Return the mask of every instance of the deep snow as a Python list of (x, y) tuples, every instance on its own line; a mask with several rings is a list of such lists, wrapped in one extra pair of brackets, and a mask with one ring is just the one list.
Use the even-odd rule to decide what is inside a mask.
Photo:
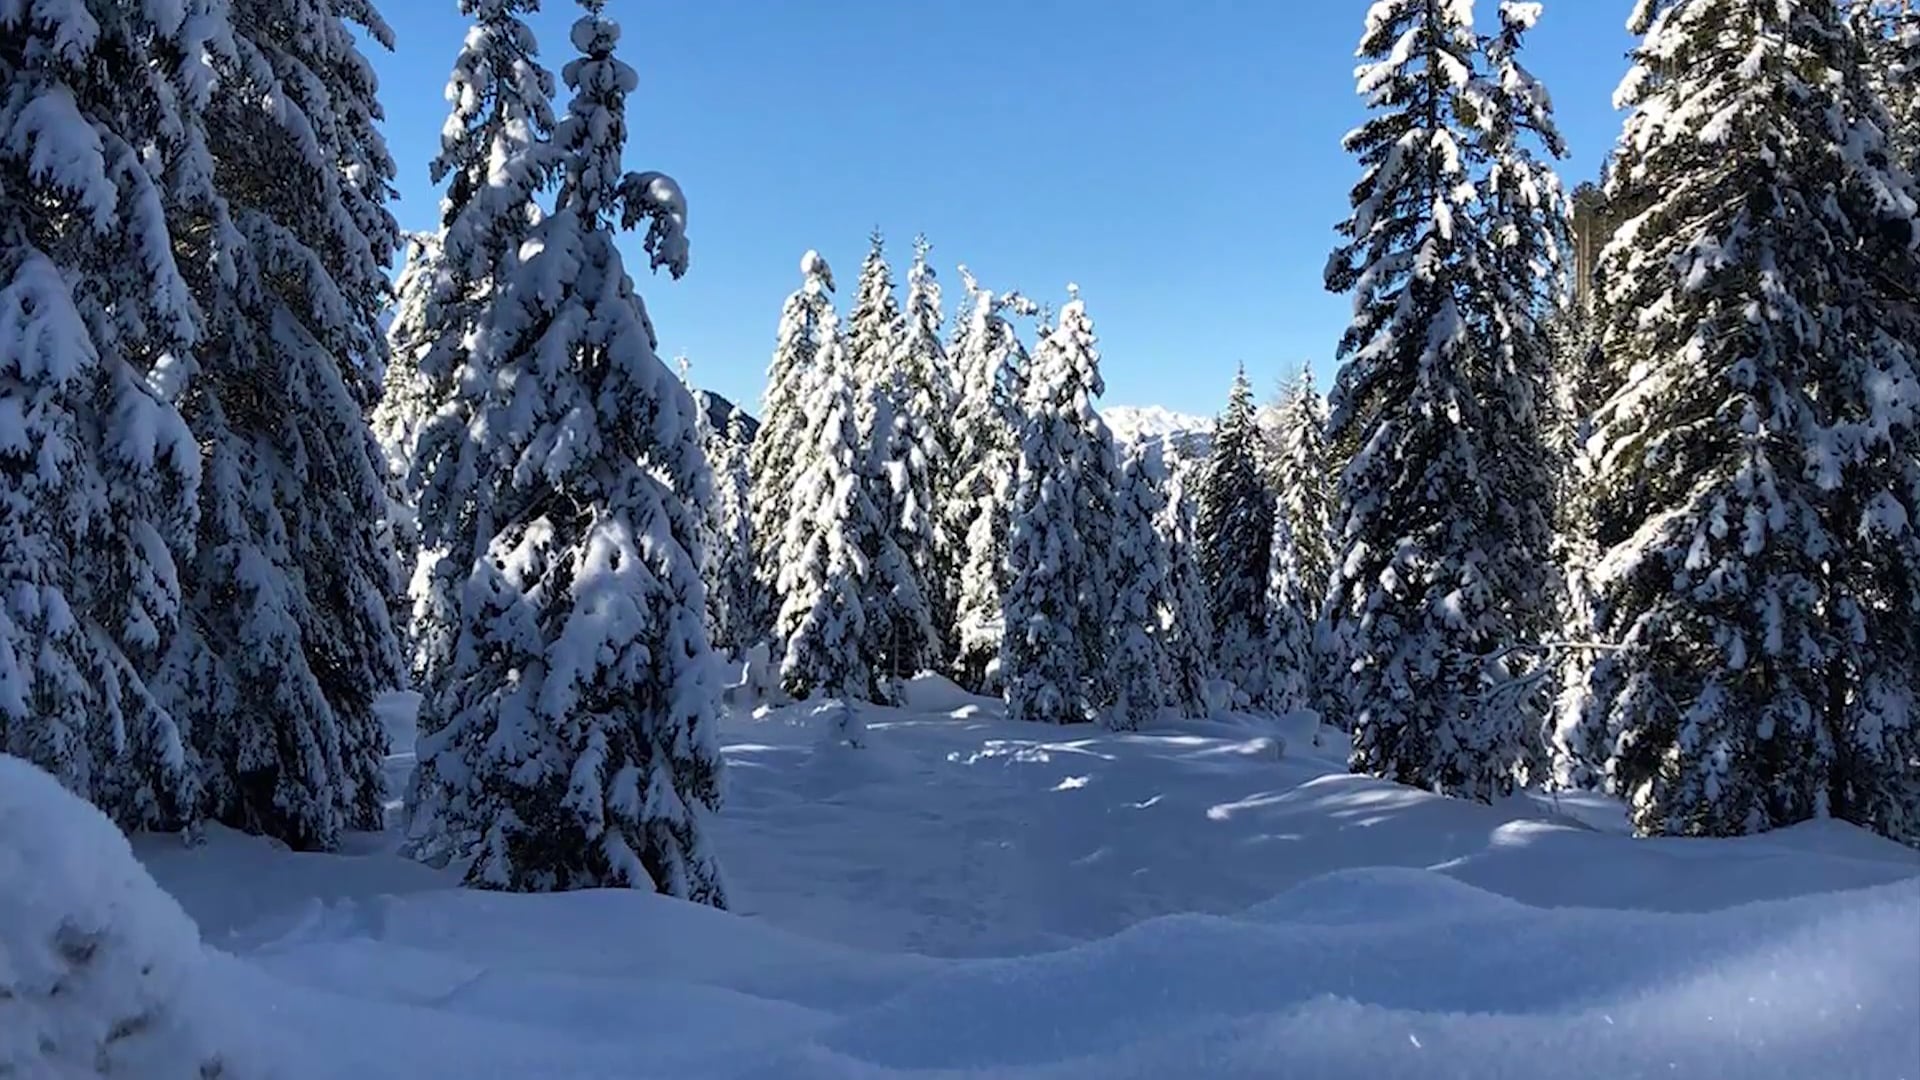
[[(363, 836), (343, 855), (300, 855), (221, 830), (199, 849), (165, 837), (139, 837), (135, 850), (215, 946), (206, 976), (265, 1033), (281, 1076), (1096, 1077), (1565, 1077), (1920, 1078), (1920, 854), (1832, 822), (1736, 841), (1641, 841), (1624, 835), (1618, 809), (1600, 800), (1519, 799), (1491, 809), (1344, 774), (1340, 739), (1307, 723), (1268, 726), (1248, 718), (1166, 725), (1134, 736), (1008, 723), (997, 706), (930, 680), (915, 685), (911, 709), (862, 708), (864, 747), (831, 738), (831, 711), (800, 707), (725, 722), (730, 794), (719, 837), (737, 910), (727, 914), (632, 892), (524, 896), (471, 892), (390, 854), (386, 837)], [(395, 702), (396, 746), (407, 742), (404, 702)]]

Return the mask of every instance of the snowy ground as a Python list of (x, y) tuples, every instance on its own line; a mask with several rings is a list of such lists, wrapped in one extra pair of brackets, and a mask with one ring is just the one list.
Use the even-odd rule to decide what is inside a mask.
[(1920, 854), (1831, 823), (1740, 841), (1634, 841), (1606, 803), (1467, 805), (1343, 774), (1340, 745), (1311, 746), (1311, 732), (1202, 722), (1130, 736), (1009, 724), (994, 704), (922, 684), (912, 710), (863, 709), (870, 729), (861, 749), (823, 742), (824, 719), (803, 708), (727, 722), (730, 800), (720, 837), (737, 911), (727, 914), (627, 892), (518, 897), (461, 890), (436, 873), (394, 858), (376, 835), (341, 856), (296, 855), (226, 832), (198, 850), (141, 837), (136, 852), (216, 947), (206, 977), (247, 1017), (245, 1058), (293, 1076), (1023, 1077), (1609, 1077), (1920, 1079)]

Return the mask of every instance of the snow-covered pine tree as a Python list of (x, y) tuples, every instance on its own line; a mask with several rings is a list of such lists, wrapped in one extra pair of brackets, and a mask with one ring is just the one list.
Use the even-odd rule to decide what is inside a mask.
[(866, 630), (873, 640), (865, 649), (873, 659), (871, 692), (861, 694), (883, 702), (894, 700), (898, 684), (936, 657), (939, 642), (927, 580), (922, 571), (929, 542), (923, 516), (931, 495), (926, 489), (926, 468), (915, 468), (915, 456), (922, 456), (915, 419), (907, 412), (907, 384), (898, 364), (906, 333), (881, 235), (875, 231), (862, 270), (846, 343), (847, 378), (856, 396), (856, 445), (860, 448), (859, 475), (863, 498), (880, 517), (880, 528), (867, 532)]
[(1869, 89), (1880, 98), (1892, 122), (1887, 132), (1894, 155), (1910, 173), (1920, 173), (1920, 3), (1915, 0), (1851, 0), (1854, 27), (1863, 49), (1860, 58)]
[(1305, 371), (1287, 387), (1278, 409), (1268, 485), (1274, 496), (1276, 519), (1285, 518), (1306, 619), (1310, 624), (1318, 619), (1330, 577), (1332, 564), (1331, 525), (1334, 509), (1333, 470), (1325, 437), (1325, 402), (1314, 386), (1311, 371)]
[(1478, 53), (1470, 0), (1382, 0), (1370, 8), (1359, 50), (1358, 88), (1372, 115), (1344, 141), (1363, 167), (1325, 277), (1330, 291), (1353, 294), (1355, 318), (1340, 343), (1341, 369), (1331, 404), (1328, 440), (1352, 454), (1339, 482), (1336, 555), (1326, 614), (1331, 685), (1322, 702), (1353, 732), (1351, 768), (1442, 793), (1487, 800), (1509, 791), (1522, 750), (1521, 725), (1513, 715), (1481, 707), (1490, 658), (1514, 644), (1513, 602), (1486, 566), (1491, 553), (1510, 542), (1499, 506), (1496, 431), (1486, 418), (1487, 398), (1498, 393), (1475, 308), (1492, 288), (1474, 207), (1483, 143), (1473, 126), (1482, 102), (1475, 87)]
[(967, 292), (965, 327), (953, 350), (959, 385), (953, 425), (953, 450), (941, 485), (944, 552), (939, 556), (950, 594), (956, 597), (952, 633), (955, 651), (953, 674), (960, 685), (976, 693), (997, 693), (1002, 687), (1002, 653), (1005, 640), (1003, 600), (1007, 581), (1006, 551), (1017, 458), (1016, 433), (1021, 426), (1020, 388), (1029, 357), (1011, 318), (1035, 314), (1035, 306), (1017, 293), (998, 295), (980, 288), (965, 267), (960, 268)]
[(1273, 528), (1273, 500), (1261, 478), (1258, 457), (1259, 432), (1251, 385), (1242, 366), (1236, 375), (1227, 405), (1215, 425), (1212, 446), (1199, 486), (1196, 528), (1200, 564), (1207, 583), (1214, 626), (1214, 646), (1218, 673), (1244, 694), (1250, 707), (1267, 707), (1266, 603)]
[(612, 54), (619, 35), (597, 0), (584, 0), (570, 39), (580, 54), (562, 72), (574, 95), (552, 138), (564, 174), (555, 206), (497, 269), (498, 287), (451, 384), (467, 414), (480, 469), (461, 469), (458, 455), (437, 458), (426, 488), (446, 491), (439, 532), (449, 552), (466, 552), (467, 568), (452, 664), (432, 689), (435, 728), (423, 731), (410, 812), (408, 851), (424, 861), (453, 863), (469, 885), (529, 892), (611, 886), (645, 888), (719, 906), (725, 897), (706, 822), (718, 802), (721, 759), (713, 736), (720, 689), (705, 627), (698, 531), (712, 488), (696, 436), (695, 401), (655, 353), (656, 337), (616, 246), (616, 230), (650, 219), (643, 247), (676, 277), (686, 269), (685, 204), (676, 184), (659, 173), (622, 173), (626, 98), (636, 85), (636, 72)]
[(860, 446), (872, 448), (877, 455), (888, 433), (882, 430), (883, 421), (890, 420), (893, 397), (892, 361), (904, 335), (904, 322), (898, 302), (891, 267), (886, 258), (883, 235), (876, 229), (869, 237), (870, 246), (857, 281), (854, 305), (847, 318), (844, 351), (848, 378), (856, 394)]
[(1092, 402), (1104, 390), (1092, 327), (1078, 294), (1070, 287), (1071, 299), (1061, 310), (1058, 323), (1041, 340), (1027, 375), (1007, 555), (1005, 673), (1009, 714), (1014, 718), (1046, 723), (1073, 723), (1096, 719), (1108, 696), (1108, 564), (1113, 536), (1112, 441)]
[(440, 151), (428, 167), (432, 181), (445, 185), (439, 230), (414, 237), (398, 286), (396, 314), (388, 332), (391, 360), (381, 401), (373, 414), (374, 432), (385, 450), (399, 498), (414, 509), (416, 519), (401, 547), (409, 583), (412, 664), (417, 685), (430, 688), (449, 659), (460, 620), (459, 603), (472, 555), (469, 535), (453, 516), (469, 471), (488, 468), (470, 431), (471, 399), (455, 391), (451, 381), (464, 369), (471, 334), (486, 322), (499, 284), (495, 271), (516, 250), (542, 215), (537, 199), (557, 175), (556, 149), (552, 146), (554, 77), (539, 64), (537, 41), (522, 17), (538, 9), (537, 0), (462, 0), (461, 11), (473, 20), (454, 63), (445, 94), (452, 107), (442, 129)]
[(1196, 513), (1188, 479), (1178, 472), (1171, 472), (1166, 479), (1167, 500), (1156, 529), (1166, 554), (1166, 572), (1158, 605), (1164, 622), (1165, 682), (1169, 703), (1187, 717), (1202, 718), (1211, 710), (1207, 690), (1215, 677), (1211, 612), (1204, 574), (1198, 559), (1199, 546), (1195, 530)]
[(777, 639), (784, 643), (780, 677), (785, 691), (798, 699), (816, 695), (845, 699), (866, 699), (874, 692), (877, 638), (868, 627), (875, 580), (872, 556), (886, 527), (882, 509), (874, 504), (862, 479), (867, 453), (859, 438), (858, 402), (834, 311), (827, 305), (813, 321), (817, 340), (797, 398), (806, 426), (788, 497), (790, 508), (777, 552), (779, 609), (776, 625)]
[(145, 6), (101, 12), (82, 5), (0, 5), (0, 289), (0, 751), (33, 761), (127, 828), (177, 828), (200, 815), (197, 767), (180, 720), (153, 691), (157, 662), (174, 638), (183, 605), (181, 569), (191, 558), (202, 460), (179, 408), (206, 336), (191, 280), (221, 259), (233, 233), (206, 184), (212, 169), (204, 125), (217, 61), (231, 52), (230, 29), (218, 12), (197, 5)]
[[(1493, 525), (1481, 543), (1482, 575), (1506, 623), (1504, 631), (1513, 642), (1539, 642), (1552, 636), (1561, 610), (1555, 563), (1555, 499), (1562, 481), (1549, 436), (1559, 424), (1554, 418), (1554, 343), (1548, 318), (1569, 301), (1567, 254), (1571, 249), (1570, 207), (1559, 178), (1547, 159), (1566, 155), (1547, 90), (1520, 60), (1524, 39), (1540, 17), (1541, 4), (1506, 0), (1498, 6), (1498, 31), (1481, 39), (1488, 68), (1477, 88), (1479, 123), (1487, 165), (1476, 212), (1483, 221), (1475, 233), (1489, 246), (1483, 258), (1489, 285), (1471, 297), (1489, 368), (1487, 389), (1482, 392), (1485, 454), (1480, 458), (1493, 500)], [(1521, 779), (1538, 780), (1545, 766), (1546, 681), (1531, 679), (1534, 668), (1550, 659), (1535, 652), (1512, 651), (1496, 663), (1494, 677), (1540, 688), (1535, 692), (1500, 693), (1484, 698), (1485, 727), (1521, 726)]]
[(1112, 607), (1112, 702), (1102, 715), (1109, 728), (1132, 731), (1157, 717), (1168, 704), (1167, 671), (1170, 661), (1166, 646), (1168, 622), (1164, 608), (1168, 584), (1168, 551), (1159, 531), (1159, 522), (1168, 509), (1158, 443), (1142, 440), (1130, 443), (1122, 453), (1115, 498), (1116, 510), (1109, 574), (1115, 597)]
[(377, 694), (402, 682), (404, 662), (390, 607), (399, 590), (387, 514), (387, 476), (364, 414), (386, 350), (377, 320), (390, 292), (386, 273), (399, 233), (385, 206), (394, 166), (374, 125), (379, 116), (374, 74), (358, 47), (356, 31), (384, 46), (391, 36), (369, 4), (351, 5), (349, 16), (318, 0), (233, 0), (233, 50), (215, 60), (221, 83), (206, 112), (214, 191), (233, 230), (220, 259), (194, 287), (208, 322), (198, 377), (182, 408), (206, 455), (197, 551), (181, 631), (165, 665), (164, 698), (187, 723), (204, 764), (211, 815), (304, 848), (332, 848), (345, 828), (376, 828), (383, 822), (385, 734), (371, 707)]
[(750, 444), (742, 411), (733, 409), (724, 428), (711, 425), (704, 407), (695, 399), (703, 445), (713, 478), (714, 494), (706, 515), (706, 573), (710, 635), (715, 648), (729, 655), (739, 655), (751, 642), (755, 597), (750, 529), (748, 456)]
[(1616, 647), (1596, 657), (1562, 716), (1557, 745), (1625, 798), (1641, 833), (1716, 835), (1751, 832), (1830, 813), (1899, 838), (1920, 839), (1915, 698), (1920, 684), (1920, 437), (1916, 437), (1920, 334), (1911, 289), (1920, 276), (1913, 181), (1888, 160), (1885, 114), (1867, 86), (1854, 33), (1837, 4), (1750, 5), (1727, 0), (1645, 0), (1631, 25), (1643, 38), (1619, 97), (1632, 109), (1610, 169), (1610, 200), (1640, 209), (1602, 251), (1597, 314), (1612, 388), (1588, 446), (1597, 464), (1587, 502), (1601, 556), (1593, 574), (1595, 635)]
[(1277, 715), (1315, 706), (1318, 676), (1314, 643), (1314, 622), (1308, 613), (1309, 606), (1299, 562), (1299, 552), (1289, 520), (1282, 514), (1276, 514), (1272, 534), (1267, 587), (1265, 596), (1266, 620), (1267, 707)]
[(955, 394), (946, 352), (939, 335), (942, 321), (940, 285), (926, 256), (930, 248), (923, 237), (916, 237), (903, 330), (887, 371), (893, 402), (893, 423), (884, 446), (876, 445), (888, 483), (883, 492), (891, 501), (886, 514), (894, 545), (902, 556), (907, 579), (897, 593), (892, 626), (885, 641), (888, 671), (898, 677), (944, 666), (948, 652), (942, 628), (950, 624), (953, 609), (938, 555), (945, 545), (939, 531), (942, 524), (936, 492), (948, 459)]
[[(761, 423), (749, 451), (751, 530), (756, 597), (753, 609), (757, 617), (750, 636), (754, 642), (773, 634), (773, 622), (783, 602), (778, 586), (781, 548), (793, 511), (793, 480), (810, 452), (805, 394), (834, 288), (830, 267), (817, 251), (809, 250), (801, 257), (802, 286), (784, 301), (762, 405)], [(776, 641), (775, 653), (784, 647)]]

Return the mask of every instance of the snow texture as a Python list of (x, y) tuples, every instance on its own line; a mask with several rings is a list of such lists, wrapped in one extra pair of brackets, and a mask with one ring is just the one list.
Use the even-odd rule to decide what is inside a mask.
[[(246, 1004), (278, 1075), (436, 1078), (480, 1075), (776, 1077), (1267, 1078), (1275, 1075), (1535, 1078), (1543, 1065), (1570, 1079), (1674, 1075), (1772, 1080), (1905, 1076), (1920, 1056), (1920, 855), (1832, 821), (1739, 840), (1638, 840), (1522, 799), (1487, 808), (1354, 776), (1309, 749), (1274, 761), (1268, 734), (1225, 717), (1132, 733), (1074, 732), (1006, 721), (999, 705), (930, 678), (908, 684), (909, 710), (862, 706), (867, 745), (857, 751), (821, 742), (830, 719), (812, 705), (730, 718), (722, 728), (734, 791), (717, 840), (735, 869), (736, 914), (619, 890), (522, 897), (460, 889), (447, 877), (367, 846), (336, 856), (297, 855), (216, 828), (203, 848), (143, 838), (137, 850), (230, 959), (215, 984), (225, 1000)], [(1602, 819), (1598, 803), (1567, 811)]]
[(0, 1075), (23, 1078), (109, 1076), (172, 1078), (248, 1075), (246, 1063), (229, 1058), (242, 999), (216, 983), (195, 924), (135, 859), (123, 834), (95, 808), (64, 790), (53, 777), (17, 757), (0, 755), (0, 880), (8, 883), (0, 892)]

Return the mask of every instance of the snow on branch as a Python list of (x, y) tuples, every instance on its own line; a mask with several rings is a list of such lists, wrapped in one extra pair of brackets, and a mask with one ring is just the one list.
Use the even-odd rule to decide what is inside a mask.
[(643, 217), (649, 219), (649, 227), (643, 243), (655, 270), (665, 266), (676, 281), (685, 274), (689, 259), (689, 244), (686, 232), (687, 206), (683, 191), (674, 179), (660, 171), (628, 173), (622, 182), (620, 194), (623, 205), (622, 226), (631, 230)]

